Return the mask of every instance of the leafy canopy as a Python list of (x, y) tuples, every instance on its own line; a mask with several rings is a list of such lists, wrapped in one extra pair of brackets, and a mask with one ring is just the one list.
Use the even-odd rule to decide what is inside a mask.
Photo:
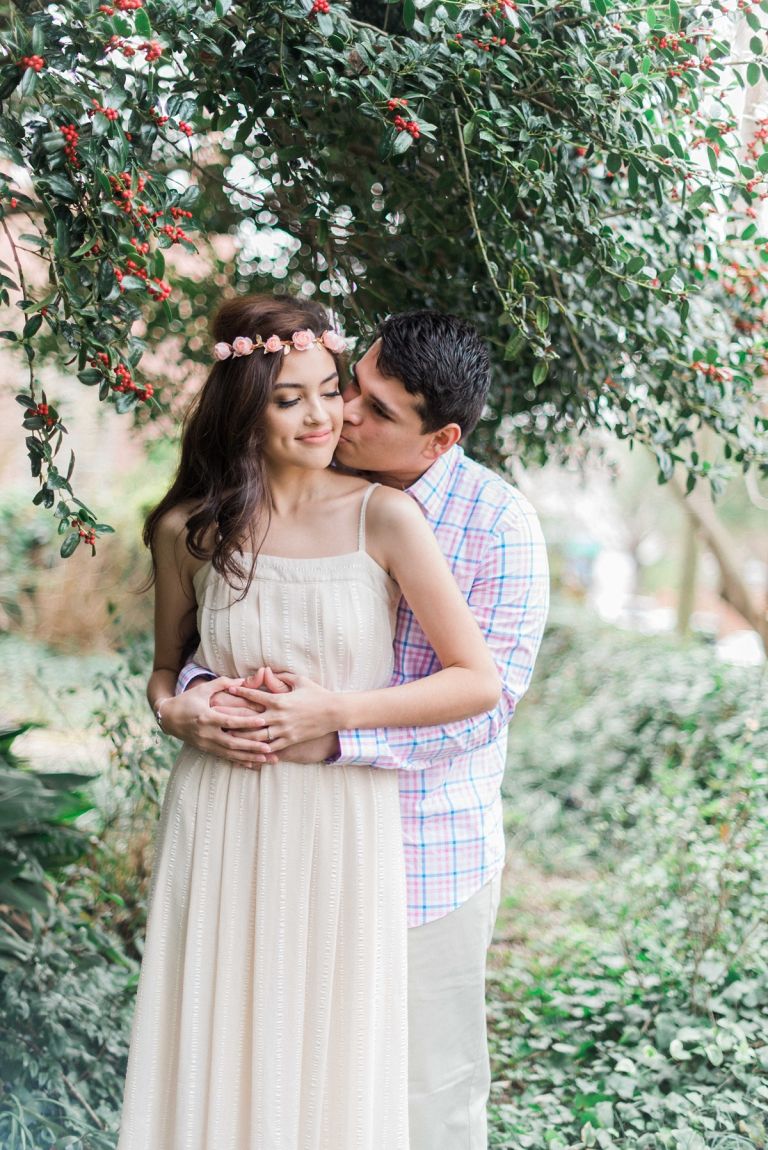
[[(572, 451), (582, 433), (596, 427), (651, 446), (663, 480), (681, 463), (692, 485), (700, 475), (719, 483), (724, 459), (768, 469), (764, 389), (766, 236), (760, 234), (768, 125), (751, 114), (750, 93), (767, 69), (759, 8), (748, 2), (636, 5), (623, 0), (403, 0), (274, 0), (191, 5), (181, 0), (119, 0), (41, 5), (19, 1), (10, 11), (0, 59), (0, 124), (6, 161), (0, 179), (0, 222), (9, 250), (0, 272), (1, 299), (22, 308), (21, 322), (2, 334), (27, 358), (19, 399), (38, 502), (58, 516), (65, 555), (109, 529), (72, 491), (73, 463), (59, 463), (65, 428), (38, 381), (39, 362), (56, 355), (101, 399), (142, 422), (174, 407), (172, 394), (140, 366), (145, 347), (165, 341), (182, 364), (208, 360), (207, 320), (221, 292), (283, 286), (330, 297), (350, 335), (365, 335), (376, 316), (418, 305), (453, 311), (473, 319), (492, 345), (496, 367), (491, 414), (475, 435), (473, 447), (494, 462), (519, 449), (537, 458)], [(696, 433), (703, 424), (716, 432), (714, 458), (701, 456)], [(731, 50), (736, 29), (747, 22), (750, 52)], [(204, 255), (209, 275), (192, 274), (186, 251)]]

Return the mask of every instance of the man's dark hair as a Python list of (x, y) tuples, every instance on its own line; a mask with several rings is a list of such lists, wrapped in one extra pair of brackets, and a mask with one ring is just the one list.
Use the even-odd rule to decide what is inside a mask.
[(434, 431), (450, 423), (459, 424), (464, 437), (473, 430), (483, 411), (490, 385), (490, 365), (488, 352), (475, 327), (456, 316), (429, 310), (420, 310), (390, 316), (380, 325), (377, 335), (382, 340), (377, 365), (383, 375), (400, 380), (410, 394), (418, 397), (418, 409), (425, 432)]

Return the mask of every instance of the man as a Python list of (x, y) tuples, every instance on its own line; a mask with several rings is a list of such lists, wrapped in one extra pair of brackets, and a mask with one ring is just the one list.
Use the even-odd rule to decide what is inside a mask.
[[(455, 317), (424, 311), (390, 317), (358, 364), (345, 396), (344, 426), (336, 455), (339, 464), (409, 492), (425, 514), (493, 653), (503, 682), (502, 699), (493, 712), (436, 728), (343, 731), (281, 756), (292, 761), (332, 761), (398, 770), (408, 887), (409, 961), (409, 1107), (411, 1150), (486, 1150), (490, 1077), (485, 1018), (485, 966), (499, 899), (504, 847), (501, 793), (509, 719), (529, 683), (547, 612), (548, 582), (544, 543), (535, 513), (518, 491), (465, 455), (458, 441), (473, 429), (483, 410), (490, 382), (488, 353), (474, 328)], [(244, 760), (246, 740), (252, 740), (254, 761), (266, 759), (258, 715), (216, 708), (232, 699), (217, 693), (216, 679), (163, 704), (162, 729), (208, 752)], [(394, 684), (427, 675), (436, 668), (436, 657), (406, 604), (400, 604), (396, 634)], [(180, 690), (208, 673), (191, 663), (180, 674)], [(259, 696), (237, 687), (241, 700)]]

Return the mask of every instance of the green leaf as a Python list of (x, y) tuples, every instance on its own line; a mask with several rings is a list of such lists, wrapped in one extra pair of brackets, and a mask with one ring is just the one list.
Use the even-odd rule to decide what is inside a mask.
[(533, 370), (532, 377), (533, 385), (538, 386), (545, 381), (549, 371), (549, 362), (545, 360), (539, 360), (536, 364)]
[(67, 558), (71, 556), (80, 544), (81, 538), (78, 531), (72, 531), (66, 536), (61, 545), (60, 550), (60, 554), (62, 558)]
[(71, 202), (77, 200), (78, 194), (70, 181), (56, 173), (46, 175), (44, 181), (53, 193), (61, 198)]
[(669, 9), (671, 25), (674, 30), (679, 30), (681, 22), (680, 9), (677, 0), (669, 0)]
[(403, 8), (402, 17), (405, 28), (409, 31), (413, 29), (417, 16), (416, 6), (413, 0), (403, 0)]
[(758, 158), (757, 163), (757, 167), (760, 172), (764, 173), (768, 173), (768, 151), (764, 151)]
[(152, 35), (152, 30), (149, 18), (144, 8), (140, 8), (135, 11), (134, 18), (136, 33), (147, 38)]
[(504, 357), (505, 361), (512, 361), (517, 359), (519, 355), (526, 346), (528, 341), (524, 333), (516, 331), (508, 338), (504, 351)]
[(692, 210), (699, 208), (704, 202), (711, 199), (712, 194), (710, 186), (701, 186), (692, 193), (688, 199), (688, 207)]
[(397, 132), (392, 149), (395, 155), (403, 154), (414, 142), (413, 137), (406, 131)]
[(755, 55), (759, 56), (763, 54), (763, 42), (759, 36), (752, 36), (749, 45), (751, 50)]
[(750, 61), (747, 66), (746, 74), (747, 82), (749, 85), (753, 87), (759, 84), (761, 76), (761, 70), (759, 65), (754, 61)]
[(26, 322), (23, 329), (23, 338), (27, 339), (33, 337), (41, 327), (43, 322), (43, 316), (38, 313), (29, 318)]

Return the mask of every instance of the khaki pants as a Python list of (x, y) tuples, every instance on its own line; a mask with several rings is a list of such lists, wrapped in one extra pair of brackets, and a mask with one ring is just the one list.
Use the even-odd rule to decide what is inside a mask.
[(499, 904), (501, 875), (495, 877), (456, 911), (444, 917), (408, 930), (409, 997), (408, 1006), (409, 1042), (409, 1104), (410, 1150), (487, 1150), (487, 1125), (486, 1108), (490, 1087), (490, 1071), (486, 1027), (485, 996), (486, 957)]

